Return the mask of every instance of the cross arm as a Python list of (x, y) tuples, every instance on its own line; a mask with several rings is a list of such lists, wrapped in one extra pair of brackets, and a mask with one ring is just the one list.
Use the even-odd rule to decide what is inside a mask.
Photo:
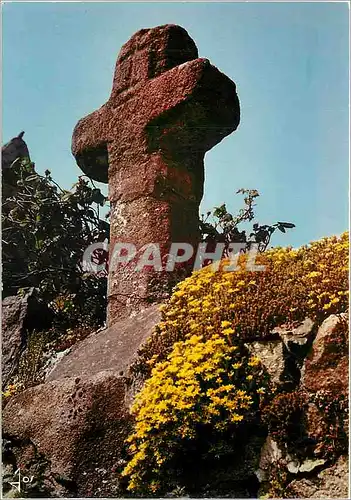
[(236, 129), (240, 121), (240, 107), (235, 83), (222, 73), (206, 59), (195, 59), (170, 70), (150, 83), (149, 94), (154, 95), (155, 99), (151, 101), (153, 107), (150, 111), (151, 118), (147, 126), (151, 151), (158, 148), (165, 149), (170, 147), (176, 151), (187, 149), (207, 151)]
[(74, 130), (72, 140), (72, 154), (74, 155), (78, 165), (86, 175), (97, 181), (107, 183), (108, 181), (108, 165), (107, 142), (107, 127), (110, 117), (110, 109), (105, 105), (98, 110), (86, 116), (78, 122)]

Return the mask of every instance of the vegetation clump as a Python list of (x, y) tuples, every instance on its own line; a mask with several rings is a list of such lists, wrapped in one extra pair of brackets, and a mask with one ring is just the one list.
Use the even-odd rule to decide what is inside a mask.
[(106, 314), (107, 272), (96, 274), (86, 272), (82, 263), (83, 253), (89, 245), (98, 241), (102, 241), (109, 236), (109, 224), (100, 217), (99, 208), (105, 204), (106, 199), (99, 190), (87, 179), (81, 176), (71, 191), (62, 189), (53, 179), (48, 169), (43, 176), (35, 171), (34, 164), (26, 158), (16, 160), (7, 173), (6, 181), (11, 183), (11, 189), (5, 191), (2, 207), (3, 297), (24, 293), (26, 289), (32, 288), (36, 290), (38, 299), (49, 306), (53, 313), (53, 322), (57, 335), (64, 333), (66, 329), (83, 325), (95, 328), (104, 323)]
[(258, 256), (256, 264), (265, 266), (265, 271), (253, 272), (244, 269), (249, 255), (241, 255), (238, 260), (238, 270), (232, 272), (225, 268), (231, 263), (228, 259), (208, 266), (192, 275), (177, 286), (171, 298), (162, 308), (162, 319), (148, 343), (141, 349), (139, 358), (133, 369), (147, 380), (132, 409), (135, 420), (134, 432), (129, 439), (130, 461), (122, 472), (129, 482), (129, 489), (140, 494), (161, 494), (181, 485), (179, 464), (192, 450), (208, 448), (204, 452), (207, 457), (212, 446), (220, 454), (218, 443), (226, 436), (228, 446), (235, 450), (237, 437), (249, 423), (255, 421), (271, 430), (279, 442), (288, 431), (293, 445), (306, 445), (302, 415), (306, 402), (302, 393), (276, 394), (259, 359), (248, 354), (247, 341), (270, 338), (274, 326), (294, 324), (310, 316), (319, 326), (330, 313), (338, 314), (346, 311), (348, 306), (348, 233), (341, 236), (326, 238), (299, 249), (285, 248), (272, 249)]
[(165, 305), (161, 306), (162, 318), (151, 338), (139, 352), (140, 356), (132, 369), (147, 376), (156, 363), (166, 358), (175, 343), (194, 333), (207, 339), (220, 331), (222, 321), (228, 321), (233, 331), (230, 336), (232, 343), (237, 339), (248, 340), (270, 338), (273, 328), (283, 324), (292, 325), (308, 317), (320, 324), (329, 314), (346, 312), (348, 305), (348, 251), (349, 245), (348, 232), (338, 237), (325, 238), (298, 249), (288, 248), (275, 248), (257, 255), (256, 264), (266, 266), (264, 271), (246, 271), (246, 265), (249, 257), (246, 253), (239, 257), (236, 271), (229, 271), (225, 268), (232, 263), (226, 260), (208, 266), (192, 275), (177, 285), (171, 298)]
[(182, 342), (177, 342), (166, 361), (157, 364), (152, 371), (152, 375), (137, 398), (133, 410), (135, 417), (135, 431), (129, 440), (133, 457), (125, 469), (123, 474), (130, 476), (129, 490), (140, 489), (147, 493), (155, 493), (164, 486), (171, 487), (172, 481), (165, 481), (170, 464), (176, 462), (180, 451), (191, 441), (203, 439), (206, 434), (213, 432), (218, 436), (238, 429), (242, 423), (253, 421), (268, 388), (268, 379), (257, 357), (251, 356), (243, 344), (237, 345), (232, 344), (231, 337), (233, 331), (228, 321), (222, 321), (220, 332), (206, 339), (201, 335), (194, 334)]
[(266, 407), (263, 412), (263, 420), (267, 425), (271, 437), (282, 447), (286, 447), (288, 451), (292, 451), (293, 447), (295, 452), (297, 447), (302, 444), (305, 439), (305, 431), (303, 423), (303, 417), (307, 404), (307, 397), (299, 391), (293, 391), (293, 392), (277, 394)]

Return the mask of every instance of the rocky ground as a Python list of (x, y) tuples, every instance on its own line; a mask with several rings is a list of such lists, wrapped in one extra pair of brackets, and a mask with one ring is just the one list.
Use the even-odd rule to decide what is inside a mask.
[[(154, 306), (97, 334), (92, 334), (69, 349), (48, 372), (44, 382), (9, 398), (3, 411), (4, 461), (4, 494), (11, 497), (11, 487), (8, 483), (19, 465), (24, 474), (34, 476), (34, 482), (25, 487), (27, 496), (71, 497), (95, 496), (102, 497), (125, 496), (119, 472), (127, 461), (124, 440), (130, 431), (129, 409), (139, 382), (129, 369), (140, 346), (150, 334), (159, 317), (158, 308)], [(301, 450), (289, 446), (289, 435), (284, 436), (276, 427), (270, 434), (254, 435), (245, 443), (235, 464), (229, 463), (210, 473), (197, 496), (262, 497), (276, 484), (277, 497), (281, 483), (285, 485), (285, 492), (280, 492), (282, 498), (296, 497), (309, 498), (346, 498), (348, 494), (347, 433), (347, 409), (346, 400), (348, 393), (348, 365), (346, 343), (339, 325), (347, 320), (346, 315), (330, 315), (319, 328), (308, 318), (294, 329), (282, 327), (274, 329), (269, 338), (248, 343), (248, 348), (260, 358), (276, 384), (289, 390), (288, 406), (294, 408), (294, 395), (304, 396), (303, 415), (305, 434)], [(313, 442), (314, 455), (308, 453), (308, 442)], [(129, 343), (122, 342), (123, 336), (128, 336)], [(332, 409), (337, 398), (339, 407)], [(11, 344), (11, 336), (4, 341)], [(176, 491), (169, 496), (178, 496)]]

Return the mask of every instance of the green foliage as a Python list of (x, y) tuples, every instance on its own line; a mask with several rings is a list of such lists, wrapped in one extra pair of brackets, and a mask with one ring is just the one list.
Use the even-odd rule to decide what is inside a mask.
[(34, 287), (38, 293), (38, 297), (52, 308), (57, 329), (63, 331), (78, 324), (97, 326), (104, 322), (106, 311), (106, 295), (107, 281), (106, 272), (96, 275), (86, 273), (82, 266), (82, 257), (86, 248), (92, 243), (105, 240), (109, 235), (109, 224), (100, 218), (99, 207), (104, 205), (107, 198), (82, 175), (71, 191), (61, 189), (52, 178), (48, 169), (43, 177), (35, 171), (34, 164), (27, 159), (15, 161), (10, 170), (3, 173), (4, 195), (2, 210), (3, 253), (3, 293), (5, 297), (23, 291), (29, 287)]
[(203, 241), (213, 244), (220, 242), (226, 243), (226, 249), (230, 243), (245, 243), (247, 251), (252, 244), (256, 244), (260, 252), (265, 251), (270, 243), (271, 237), (277, 229), (284, 233), (287, 229), (291, 229), (295, 227), (294, 223), (282, 222), (278, 222), (272, 225), (260, 225), (257, 223), (253, 224), (251, 233), (247, 235), (246, 231), (239, 231), (238, 226), (243, 223), (252, 221), (256, 215), (254, 214), (255, 200), (259, 195), (257, 190), (247, 189), (238, 189), (237, 194), (244, 194), (244, 208), (240, 209), (235, 217), (227, 211), (226, 204), (214, 208), (212, 212), (208, 211), (206, 215), (202, 214), (200, 222), (200, 229)]

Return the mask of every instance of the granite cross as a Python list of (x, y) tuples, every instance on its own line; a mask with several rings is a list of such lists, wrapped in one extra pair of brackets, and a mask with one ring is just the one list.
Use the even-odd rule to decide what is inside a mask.
[[(108, 182), (111, 207), (110, 250), (117, 242), (132, 243), (140, 250), (147, 243), (159, 243), (163, 257), (168, 251), (172, 242), (184, 242), (196, 245), (199, 240), (199, 205), (203, 195), (205, 153), (238, 127), (240, 116), (240, 109), (235, 84), (206, 59), (199, 58), (195, 43), (181, 26), (165, 25), (138, 31), (121, 49), (117, 61), (110, 98), (101, 108), (79, 121), (73, 133), (72, 151), (80, 168), (95, 181)], [(131, 272), (130, 267), (110, 267), (108, 293), (108, 325), (112, 324), (121, 317), (149, 303), (156, 280), (172, 281), (172, 273), (164, 273), (148, 268), (141, 272)]]

